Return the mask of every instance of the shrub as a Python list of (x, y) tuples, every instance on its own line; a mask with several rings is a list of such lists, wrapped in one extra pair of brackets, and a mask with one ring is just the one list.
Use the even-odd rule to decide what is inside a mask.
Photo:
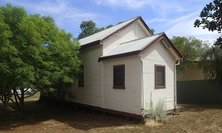
[(158, 100), (157, 104), (156, 104), (155, 108), (152, 108), (148, 110), (144, 110), (143, 116), (145, 121), (145, 125), (148, 126), (152, 127), (156, 126), (160, 126), (164, 123), (168, 121), (168, 119), (172, 116), (168, 115), (167, 114), (167, 113), (165, 109), (164, 108), (164, 100)]

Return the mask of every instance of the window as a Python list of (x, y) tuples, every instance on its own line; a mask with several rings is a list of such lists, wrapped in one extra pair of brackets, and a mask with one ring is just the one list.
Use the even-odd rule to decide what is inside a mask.
[(161, 65), (155, 65), (155, 87), (158, 88), (165, 88), (165, 66)]
[(125, 65), (116, 65), (118, 66), (113, 66), (113, 88), (118, 89), (125, 89)]
[(82, 65), (80, 66), (81, 72), (79, 73), (78, 86), (80, 87), (84, 87), (84, 66)]

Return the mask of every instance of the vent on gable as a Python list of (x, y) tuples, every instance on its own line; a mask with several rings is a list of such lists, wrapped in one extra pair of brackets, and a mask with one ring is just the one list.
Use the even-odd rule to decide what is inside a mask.
[(161, 40), (161, 41), (167, 49), (170, 49), (170, 46), (164, 41), (166, 40)]

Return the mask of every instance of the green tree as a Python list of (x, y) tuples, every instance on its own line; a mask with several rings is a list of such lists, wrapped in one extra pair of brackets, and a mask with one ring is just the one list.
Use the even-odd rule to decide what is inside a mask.
[(111, 27), (113, 27), (113, 26), (111, 23), (110, 25), (106, 26), (106, 30), (107, 29)]
[(183, 62), (179, 65), (177, 69), (179, 73), (181, 72), (185, 72), (187, 69), (187, 67), (193, 67), (197, 65), (195, 62), (195, 61), (199, 61), (201, 56), (203, 55), (201, 55), (208, 47), (207, 43), (193, 37), (188, 37), (173, 36), (173, 39), (172, 37), (171, 41), (179, 51), (182, 54), (183, 58)]
[(155, 31), (152, 27), (151, 31), (154, 33)]
[[(222, 62), (222, 37), (220, 36), (217, 40), (215, 44), (214, 43), (215, 46), (210, 49), (206, 51), (202, 57), (202, 64), (204, 75), (205, 73), (205, 78), (209, 78), (210, 79), (215, 78), (221, 81), (222, 81), (222, 72), (221, 68)], [(213, 0), (213, 2), (211, 2), (204, 7), (200, 14), (201, 19), (202, 20), (198, 19), (194, 22), (194, 27), (198, 27), (202, 26), (204, 30), (206, 28), (210, 31), (218, 31), (218, 33), (221, 33), (222, 25), (222, 1), (220, 0)], [(218, 46), (219, 44), (219, 48)]]
[[(5, 102), (4, 103), (6, 107), (8, 99), (9, 100), (16, 104), (18, 108), (23, 115), (25, 109), (24, 102), (26, 88), (35, 88), (39, 90), (54, 92), (58, 92), (62, 89), (76, 80), (79, 71), (80, 61), (78, 58), (79, 51), (79, 47), (78, 40), (72, 37), (73, 34), (67, 33), (63, 30), (59, 29), (56, 25), (53, 19), (49, 16), (42, 16), (38, 14), (32, 15), (28, 15), (24, 9), (20, 7), (15, 7), (10, 4), (5, 5), (7, 6), (0, 6), (0, 31), (1, 29), (0, 38), (1, 41), (0, 46), (0, 90), (1, 100), (7, 101)], [(19, 88), (21, 92), (21, 96), (17, 93), (16, 88)], [(14, 101), (11, 97), (11, 88), (13, 91)]]
[(222, 64), (222, 52), (219, 46), (214, 46), (216, 47), (213, 47), (209, 49), (202, 55), (201, 60), (201, 65), (203, 69), (204, 74), (206, 79), (213, 79), (215, 78), (222, 82), (222, 66), (221, 68)]
[[(105, 27), (107, 28), (101, 27), (102, 28), (96, 27), (96, 23), (91, 20), (87, 21), (82, 21), (82, 24), (81, 22), (80, 27), (81, 31), (78, 37), (78, 39), (80, 39), (88, 36), (101, 31), (112, 27), (114, 26), (111, 24), (107, 26)], [(123, 22), (119, 22), (118, 24), (122, 23)]]
[(81, 32), (78, 37), (80, 39), (93, 34), (103, 30), (106, 29), (104, 27), (100, 28), (96, 27), (96, 23), (91, 20), (89, 21), (82, 21), (82, 23), (80, 25)]
[[(213, 31), (216, 30), (220, 33), (221, 33), (222, 25), (222, 1), (220, 0), (214, 0), (213, 3), (211, 2), (204, 7), (200, 14), (201, 19), (202, 20), (198, 19), (194, 22), (194, 27), (198, 27), (202, 26), (204, 28), (202, 29), (208, 28), (209, 31)], [(222, 39), (220, 36), (215, 44), (216, 45), (221, 45), (222, 48)]]
[(117, 25), (123, 23), (125, 21), (121, 21), (117, 23)]

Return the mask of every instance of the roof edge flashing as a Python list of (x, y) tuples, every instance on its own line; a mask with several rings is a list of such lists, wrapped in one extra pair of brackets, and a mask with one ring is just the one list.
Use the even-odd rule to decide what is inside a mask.
[(100, 40), (96, 40), (96, 41), (86, 44), (82, 45), (80, 45), (80, 50), (81, 50), (91, 47), (95, 46), (100, 45), (101, 40), (100, 42)]

